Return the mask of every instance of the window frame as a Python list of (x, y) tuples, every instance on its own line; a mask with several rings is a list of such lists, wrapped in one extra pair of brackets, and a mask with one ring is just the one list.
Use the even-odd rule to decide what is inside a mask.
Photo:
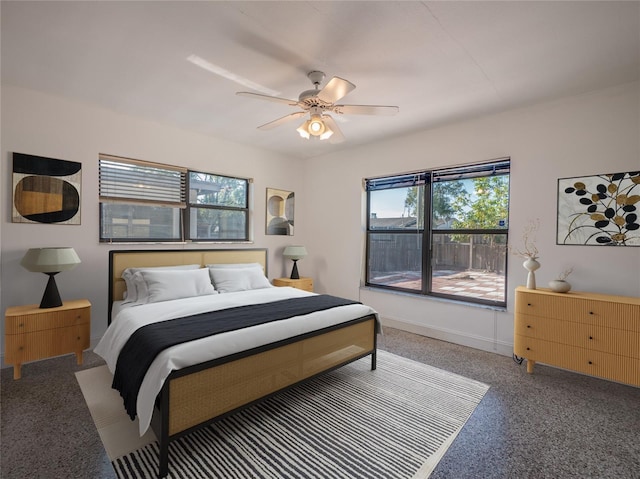
[[(196, 170), (188, 170), (187, 177), (187, 196), (185, 218), (184, 222), (185, 238), (193, 242), (204, 243), (245, 243), (251, 241), (250, 234), (250, 217), (251, 189), (252, 179), (236, 176), (232, 176)], [(208, 175), (235, 180), (245, 181), (245, 202), (244, 207), (224, 206), (220, 205), (192, 203), (190, 198), (191, 184), (191, 173)], [(192, 210), (207, 209), (216, 211), (245, 212), (244, 233), (244, 238), (192, 238), (190, 233), (191, 229), (191, 218)]]
[[(449, 180), (442, 179), (444, 175), (467, 174), (463, 179), (470, 179), (474, 177), (486, 177), (506, 175), (510, 178), (510, 157), (485, 162), (452, 168), (427, 170), (406, 174), (391, 175), (365, 180), (366, 204), (366, 223), (364, 285), (372, 288), (407, 293), (412, 295), (434, 297), (461, 302), (505, 308), (508, 300), (506, 284), (507, 280), (506, 274), (508, 263), (508, 254), (506, 246), (508, 243), (509, 221), (508, 217), (510, 196), (509, 190), (506, 204), (507, 212), (505, 228), (460, 228), (434, 229), (432, 224), (433, 194), (434, 183)], [(504, 278), (505, 286), (502, 302), (458, 294), (448, 294), (433, 290), (433, 248), (435, 244), (434, 237), (440, 235), (504, 235), (504, 257), (499, 257), (504, 260), (505, 274)], [(421, 248), (421, 290), (376, 283), (371, 281), (370, 272), (372, 235), (398, 235), (418, 233), (422, 235)], [(422, 218), (422, 228), (410, 229), (402, 228), (372, 229), (371, 192), (383, 189), (406, 187), (408, 183), (403, 183), (403, 178), (410, 176), (423, 175), (424, 181), (422, 185), (415, 185), (424, 187)], [(416, 224), (421, 223), (418, 218)], [(399, 180), (394, 182), (394, 178)]]
[[(251, 212), (252, 178), (247, 178), (194, 170), (176, 166), (115, 156), (101, 153), (98, 157), (99, 242), (111, 244), (116, 243), (184, 243), (188, 242), (207, 243), (251, 243)], [(140, 206), (165, 208), (173, 210), (173, 214), (177, 214), (177, 237), (137, 237), (131, 236), (123, 237), (105, 236), (104, 232), (110, 228), (113, 233), (114, 224), (104, 225), (106, 218), (105, 207), (110, 204), (118, 204), (130, 207)], [(192, 203), (189, 198), (191, 173), (221, 177), (245, 182), (244, 207)], [(240, 211), (244, 213), (244, 221), (242, 238), (212, 238), (208, 239), (192, 238), (190, 232), (190, 216), (195, 209), (210, 209), (220, 211)], [(128, 167), (141, 167), (167, 174), (168, 181), (158, 180), (145, 185), (145, 180), (152, 177), (147, 174), (119, 175), (116, 163)], [(129, 234), (133, 232), (131, 222), (126, 225)], [(168, 192), (172, 198), (167, 199), (164, 192)], [(176, 228), (175, 220), (170, 226)], [(149, 223), (150, 229), (155, 225)]]

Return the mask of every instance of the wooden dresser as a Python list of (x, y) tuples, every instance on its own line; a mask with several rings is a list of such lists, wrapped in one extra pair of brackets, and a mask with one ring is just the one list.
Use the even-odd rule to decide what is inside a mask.
[(7, 308), (5, 314), (5, 363), (14, 365), (14, 379), (21, 379), (21, 363), (69, 353), (76, 353), (77, 363), (82, 364), (84, 350), (90, 347), (90, 335), (91, 305), (89, 301), (84, 300), (67, 301), (60, 307), (42, 309), (37, 305), (17, 306)]
[(581, 292), (555, 293), (547, 289), (530, 290), (519, 286), (516, 290), (514, 339), (514, 354), (527, 359), (527, 371), (532, 374), (535, 361), (631, 385), (640, 386), (640, 298), (627, 297)]

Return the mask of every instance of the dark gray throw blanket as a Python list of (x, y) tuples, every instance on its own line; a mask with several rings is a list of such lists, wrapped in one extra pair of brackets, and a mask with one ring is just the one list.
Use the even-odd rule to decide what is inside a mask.
[(159, 353), (165, 349), (175, 345), (213, 335), (307, 314), (340, 306), (361, 303), (328, 295), (311, 296), (236, 307), (168, 320), (143, 326), (134, 332), (124, 346), (118, 357), (112, 387), (119, 391), (124, 401), (125, 408), (131, 419), (135, 418), (137, 411), (136, 400), (144, 377), (149, 367)]

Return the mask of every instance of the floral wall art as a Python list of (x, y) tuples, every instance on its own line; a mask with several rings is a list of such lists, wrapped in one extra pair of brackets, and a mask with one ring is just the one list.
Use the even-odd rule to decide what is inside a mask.
[(640, 224), (638, 218), (638, 208), (640, 208), (640, 171), (558, 179), (558, 190), (557, 244), (566, 245), (640, 246)]

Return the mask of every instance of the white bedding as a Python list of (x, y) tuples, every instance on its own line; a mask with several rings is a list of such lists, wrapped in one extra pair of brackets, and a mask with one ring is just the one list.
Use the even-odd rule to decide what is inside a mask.
[[(140, 436), (146, 432), (150, 424), (155, 399), (167, 377), (172, 371), (221, 357), (365, 316), (377, 313), (367, 305), (355, 304), (331, 309), (220, 334), (172, 347), (160, 353), (151, 365), (142, 383), (137, 400), (137, 410)], [(276, 287), (255, 290), (204, 296), (155, 303), (135, 305), (120, 308), (94, 351), (105, 360), (111, 373), (115, 371), (118, 355), (131, 334), (140, 327), (155, 322), (243, 305), (263, 303), (297, 297), (310, 296), (316, 294), (289, 287)]]

